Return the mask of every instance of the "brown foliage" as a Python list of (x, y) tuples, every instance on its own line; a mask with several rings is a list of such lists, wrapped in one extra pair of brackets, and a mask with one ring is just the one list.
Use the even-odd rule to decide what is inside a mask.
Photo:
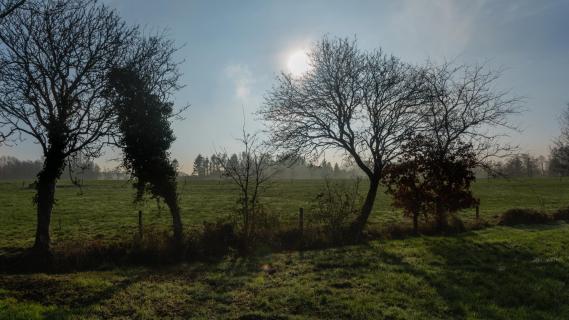
[(447, 228), (447, 215), (463, 209), (475, 206), (479, 202), (474, 197), (470, 189), (472, 182), (476, 179), (473, 170), (477, 164), (475, 155), (469, 145), (459, 145), (443, 152), (437, 148), (433, 141), (423, 136), (418, 135), (403, 147), (405, 152), (400, 162), (388, 166), (383, 181), (387, 186), (387, 192), (393, 196), (393, 205), (404, 210), (405, 215), (412, 217), (414, 222), (414, 231), (418, 232), (418, 217), (423, 214), (425, 217), (434, 216), (436, 220), (438, 228), (443, 229)]

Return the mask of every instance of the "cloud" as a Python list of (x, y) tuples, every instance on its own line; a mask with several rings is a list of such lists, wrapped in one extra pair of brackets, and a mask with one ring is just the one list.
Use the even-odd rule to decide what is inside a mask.
[(225, 73), (229, 80), (233, 82), (234, 87), (234, 91), (237, 98), (242, 100), (246, 100), (250, 97), (251, 93), (251, 87), (254, 83), (254, 79), (252, 73), (247, 65), (241, 64), (233, 64), (235, 65), (230, 65), (225, 68)]

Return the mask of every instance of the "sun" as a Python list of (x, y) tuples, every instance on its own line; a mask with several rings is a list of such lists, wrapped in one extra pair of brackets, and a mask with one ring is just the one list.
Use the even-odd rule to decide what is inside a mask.
[(287, 62), (287, 66), (288, 70), (293, 76), (297, 77), (301, 76), (310, 69), (309, 57), (306, 50), (297, 50), (292, 53), (289, 57)]

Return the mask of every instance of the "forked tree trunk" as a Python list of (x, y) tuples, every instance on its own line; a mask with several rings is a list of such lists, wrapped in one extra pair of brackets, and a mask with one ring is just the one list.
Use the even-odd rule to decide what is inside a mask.
[(373, 176), (375, 177), (370, 177), (370, 182), (369, 189), (367, 194), (363, 205), (358, 216), (354, 222), (352, 226), (353, 235), (357, 238), (356, 239), (360, 237), (365, 227), (373, 209), (374, 203), (377, 196), (379, 185), (380, 178)]
[(37, 218), (36, 233), (34, 247), (34, 251), (38, 254), (49, 254), (50, 250), (50, 224), (54, 201), (56, 183), (62, 172), (65, 165), (65, 160), (63, 148), (59, 148), (54, 143), (50, 148), (45, 158), (43, 168), (37, 176), (36, 196), (35, 201), (37, 208)]

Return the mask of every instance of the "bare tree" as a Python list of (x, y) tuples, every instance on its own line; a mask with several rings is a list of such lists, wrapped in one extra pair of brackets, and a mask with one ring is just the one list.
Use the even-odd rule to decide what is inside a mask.
[(10, 132), (28, 136), (41, 146), (44, 158), (43, 170), (37, 175), (37, 191), (35, 199), (37, 206), (37, 228), (34, 248), (39, 252), (49, 252), (50, 242), (49, 228), (55, 193), (55, 186), (65, 166), (66, 159), (79, 152), (87, 156), (96, 156), (101, 150), (103, 139), (111, 128), (109, 120), (113, 110), (103, 95), (108, 69), (121, 62), (121, 54), (136, 29), (127, 27), (114, 11), (94, 0), (31, 1), (0, 21), (0, 130), (5, 138)]
[(26, 1), (27, 0), (0, 0), (0, 20), (6, 17), (17, 9), (21, 7)]
[(297, 79), (288, 74), (283, 74), (277, 78), (277, 86), (270, 91), (260, 112), (261, 117), (267, 122), (271, 133), (271, 143), (282, 150), (295, 155), (318, 155), (328, 149), (340, 150), (346, 153), (369, 178), (369, 188), (361, 210), (353, 225), (355, 234), (361, 233), (372, 211), (385, 166), (400, 155), (401, 146), (407, 138), (421, 123), (420, 113), (415, 111), (423, 102), (424, 94), (422, 78), (422, 71), (402, 62), (398, 58), (384, 54), (381, 50), (365, 51), (358, 49), (356, 42), (346, 39), (331, 39), (325, 37), (315, 45), (309, 55), (311, 68), (307, 73)]
[[(24, 4), (26, 0), (0, 0), (0, 20), (1, 20), (13, 12)], [(15, 132), (15, 128), (10, 128), (7, 130), (0, 130), (0, 145), (5, 142), (7, 138)]]
[[(491, 70), (483, 65), (466, 66), (446, 62), (438, 65), (430, 63), (426, 66), (425, 79), (426, 96), (422, 111), (422, 127), (413, 134), (422, 136), (424, 144), (429, 146), (427, 151), (432, 166), (438, 166), (442, 169), (436, 176), (445, 176), (458, 178), (456, 185), (462, 188), (458, 194), (468, 195), (470, 191), (470, 181), (466, 178), (470, 175), (474, 178), (472, 171), (476, 165), (489, 169), (488, 160), (495, 157), (506, 156), (516, 149), (502, 140), (506, 132), (516, 128), (510, 121), (512, 115), (520, 112), (520, 105), (523, 99), (519, 97), (511, 96), (509, 92), (496, 89), (495, 83), (501, 75), (500, 71)], [(454, 199), (448, 197), (453, 191), (441, 185), (429, 188), (436, 191), (433, 200), (438, 227), (442, 229), (446, 228), (448, 214)], [(456, 166), (463, 168), (460, 164), (469, 164), (464, 168), (462, 177), (457, 176)], [(418, 154), (424, 154), (423, 145), (418, 145)], [(466, 201), (463, 205), (473, 205), (472, 201)], [(469, 152), (463, 151), (467, 147)]]
[(426, 90), (425, 103), (422, 107), (424, 125), (422, 127), (421, 134), (433, 141), (438, 153), (443, 157), (453, 149), (458, 149), (467, 144), (471, 145), (480, 164), (484, 164), (489, 158), (511, 154), (516, 148), (503, 141), (507, 131), (517, 130), (511, 121), (511, 116), (520, 112), (520, 106), (523, 101), (521, 97), (512, 96), (508, 91), (501, 91), (496, 88), (496, 81), (501, 77), (501, 71), (489, 69), (483, 65), (470, 66), (466, 65), (456, 65), (446, 62), (439, 65), (431, 63), (427, 65), (425, 74)]
[(245, 239), (248, 240), (254, 235), (256, 226), (256, 221), (259, 210), (259, 199), (263, 189), (264, 189), (275, 171), (271, 169), (272, 160), (264, 145), (259, 140), (256, 134), (247, 133), (243, 125), (242, 135), (238, 140), (241, 144), (243, 148), (242, 152), (237, 156), (228, 158), (225, 152), (216, 154), (214, 159), (223, 171), (223, 175), (231, 179), (235, 185), (239, 188), (239, 201), (240, 209), (243, 221), (243, 234)]

